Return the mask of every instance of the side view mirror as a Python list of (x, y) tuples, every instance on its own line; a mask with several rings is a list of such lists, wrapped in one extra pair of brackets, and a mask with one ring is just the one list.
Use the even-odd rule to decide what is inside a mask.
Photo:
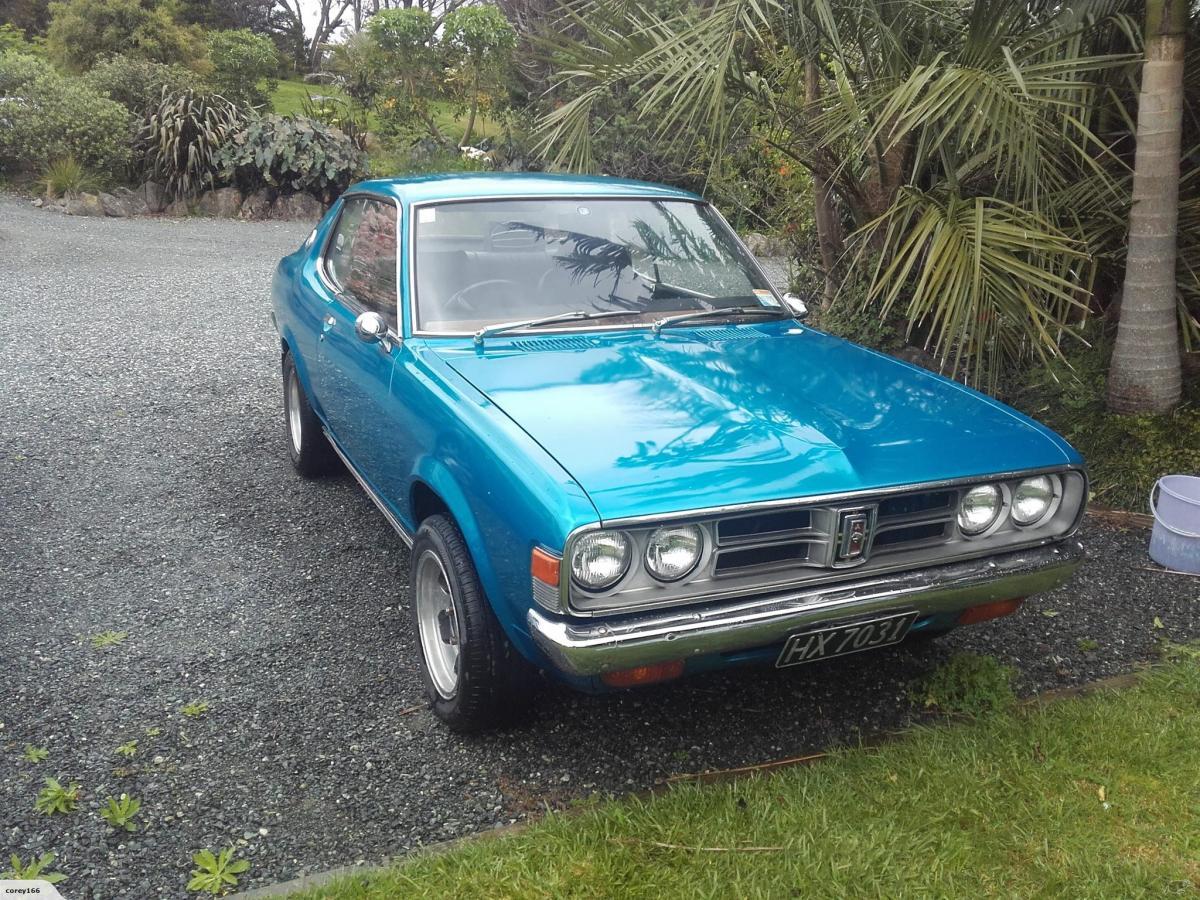
[(809, 312), (808, 307), (804, 300), (799, 295), (789, 292), (783, 294), (783, 299), (792, 313), (796, 320), (802, 320), (808, 316)]
[(377, 343), (387, 336), (388, 328), (386, 322), (380, 314), (368, 311), (358, 315), (355, 321), (355, 332), (358, 338), (366, 343)]

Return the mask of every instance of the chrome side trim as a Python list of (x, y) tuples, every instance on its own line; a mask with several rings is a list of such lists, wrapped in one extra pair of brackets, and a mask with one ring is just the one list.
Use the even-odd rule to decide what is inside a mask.
[(396, 517), (353, 465), (326, 428), (322, 428), (323, 433), (333, 449), (347, 469), (367, 495), (381, 512), (406, 545), (411, 548), (413, 544), (413, 535)]
[(837, 620), (890, 612), (915, 611), (922, 615), (951, 613), (989, 602), (1018, 598), (1048, 591), (1066, 582), (1085, 558), (1082, 546), (1072, 540), (1059, 544), (972, 561), (925, 568), (882, 578), (876, 577), (849, 584), (815, 586), (807, 590), (747, 601), (728, 602), (690, 611), (672, 611), (601, 621), (555, 618), (531, 607), (525, 620), (532, 638), (553, 664), (565, 672), (582, 676), (711, 654), (735, 652), (771, 646), (800, 631)]

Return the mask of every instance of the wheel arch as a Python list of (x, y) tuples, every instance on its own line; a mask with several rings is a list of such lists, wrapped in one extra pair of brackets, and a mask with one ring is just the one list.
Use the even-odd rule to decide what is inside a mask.
[(488, 550), (489, 545), (466, 493), (446, 465), (430, 455), (418, 461), (409, 494), (409, 510), (414, 536), (422, 521), (432, 515), (443, 514), (450, 518), (462, 534), (471, 560), (475, 567), (487, 601), (505, 633), (526, 659), (536, 661), (541, 659), (540, 652), (526, 631), (523, 622), (514, 613), (507, 599), (509, 595), (500, 571)]

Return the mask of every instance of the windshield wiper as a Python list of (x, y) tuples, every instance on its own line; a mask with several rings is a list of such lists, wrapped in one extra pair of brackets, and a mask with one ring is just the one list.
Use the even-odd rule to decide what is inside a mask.
[(477, 345), (481, 345), (486, 337), (521, 328), (529, 328), (569, 321), (597, 319), (619, 316), (638, 315), (636, 311), (628, 310), (586, 311), (584, 309), (545, 317), (488, 325), (475, 332), (473, 341)]
[(758, 306), (742, 307), (738, 306), (703, 310), (698, 310), (665, 317), (657, 320), (653, 324), (652, 329), (653, 333), (659, 333), (663, 328), (693, 320), (723, 316), (742, 315), (762, 315), (774, 318), (785, 318), (786, 314), (781, 309)]

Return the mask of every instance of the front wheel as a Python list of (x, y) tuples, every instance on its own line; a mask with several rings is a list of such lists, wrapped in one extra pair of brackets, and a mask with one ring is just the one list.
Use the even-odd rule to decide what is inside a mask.
[(435, 715), (455, 731), (470, 732), (509, 723), (527, 708), (536, 690), (532, 666), (516, 651), (498, 623), (485, 596), (461, 532), (449, 517), (435, 514), (423, 522), (413, 542), (411, 562), (411, 609), (425, 691)]

